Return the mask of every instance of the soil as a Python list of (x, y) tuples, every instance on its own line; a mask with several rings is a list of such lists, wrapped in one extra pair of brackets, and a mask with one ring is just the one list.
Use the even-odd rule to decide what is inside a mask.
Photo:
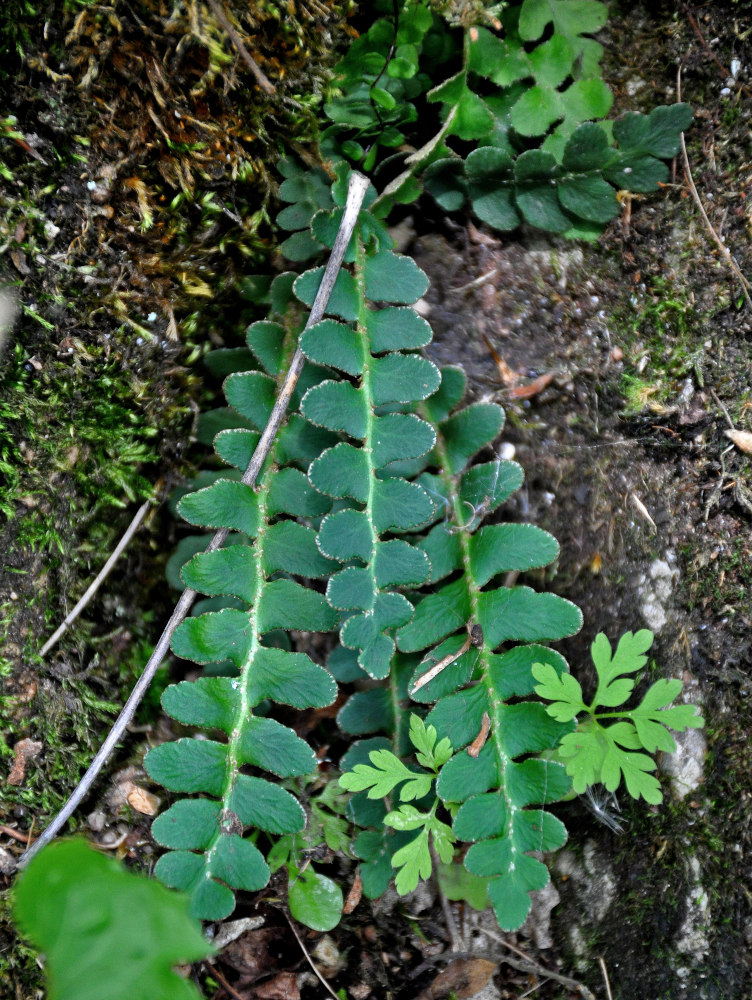
[[(447, 921), (433, 892), (361, 907), (328, 937), (309, 933), (304, 942), (332, 984), (354, 996), (519, 998), (532, 988), (548, 1000), (577, 996), (577, 982), (597, 996), (625, 1000), (744, 1000), (752, 994), (749, 870), (752, 763), (749, 720), (752, 552), (752, 462), (725, 431), (752, 429), (752, 306), (701, 219), (679, 157), (670, 182), (659, 195), (625, 201), (622, 215), (594, 245), (571, 244), (526, 231), (502, 238), (467, 219), (422, 206), (406, 224), (407, 248), (432, 280), (425, 304), (435, 335), (432, 358), (465, 368), (474, 395), (502, 401), (508, 417), (501, 445), (525, 468), (526, 482), (503, 516), (539, 524), (559, 539), (561, 557), (540, 583), (580, 605), (586, 626), (560, 648), (585, 687), (592, 682), (588, 645), (601, 630), (614, 642), (623, 631), (649, 627), (656, 633), (651, 676), (682, 677), (687, 701), (701, 705), (707, 728), (662, 763), (668, 796), (658, 809), (626, 799), (563, 803), (557, 808), (571, 835), (523, 932), (504, 938), (528, 959), (500, 945), (486, 916), (455, 907), (460, 956), (447, 943)], [(10, 770), (21, 739), (42, 740), (45, 749), (18, 783), (0, 792), (1, 842), (7, 853), (21, 850), (11, 834), (45, 824), (85, 766), (170, 608), (161, 580), (176, 528), (166, 510), (154, 514), (84, 617), (45, 662), (34, 653), (80, 593), (157, 479), (159, 500), (199, 453), (184, 444), (212, 390), (196, 364), (208, 345), (236, 345), (248, 306), (242, 295), (242, 274), (262, 265), (264, 226), (240, 233), (223, 211), (206, 218), (192, 194), (189, 226), (177, 233), (155, 191), (120, 185), (97, 204), (88, 185), (108, 180), (103, 168), (116, 157), (107, 145), (74, 147), (81, 160), (55, 171), (56, 191), (42, 196), (56, 135), (92, 125), (67, 82), (29, 66), (15, 70), (23, 110), (39, 131), (31, 153), (6, 141), (0, 151), (15, 175), (4, 193), (7, 218), (0, 264), (27, 310), (5, 347), (0, 407), (3, 470), (13, 483), (1, 531), (5, 759)], [(744, 274), (752, 274), (750, 235), (752, 46), (748, 5), (718, 2), (704, 7), (631, 4), (614, 13), (605, 32), (605, 77), (616, 95), (615, 113), (676, 101), (679, 67), (682, 96), (696, 111), (687, 146), (689, 169), (710, 222)], [(308, 967), (280, 911), (266, 904), (264, 928), (245, 927), (219, 959), (213, 988), (199, 969), (207, 997), (260, 996), (294, 997), (294, 976)], [(91, 836), (117, 842), (119, 856), (149, 858), (148, 826), (119, 813), (123, 785), (136, 780), (144, 746), (136, 733), (84, 810)], [(229, 173), (196, 182), (196, 191), (214, 190), (224, 206), (264, 207), (263, 183), (250, 193)], [(7, 974), (18, 1000), (35, 995), (34, 962), (4, 929)], [(223, 154), (263, 162), (266, 150), (244, 150), (221, 102), (205, 114), (237, 139)], [(111, 453), (94, 431), (106, 419), (133, 430)], [(155, 713), (156, 694), (144, 717), (158, 740), (169, 723)], [(185, 281), (167, 260), (197, 254)], [(157, 213), (156, 232), (139, 233), (145, 205)], [(92, 304), (90, 279), (108, 282), (102, 303)], [(198, 56), (185, 70), (194, 83), (207, 69)], [(192, 295), (203, 281), (211, 293), (202, 312)], [(112, 84), (105, 72), (95, 93), (105, 102)], [(181, 184), (163, 162), (164, 191)], [(302, 996), (322, 996), (320, 984), (311, 977)], [(568, 979), (546, 979), (531, 961)], [(61, 231), (45, 245), (45, 221)], [(259, 967), (274, 975), (252, 987)], [(248, 903), (234, 917), (259, 915)], [(119, 44), (135, 44), (126, 29)]]

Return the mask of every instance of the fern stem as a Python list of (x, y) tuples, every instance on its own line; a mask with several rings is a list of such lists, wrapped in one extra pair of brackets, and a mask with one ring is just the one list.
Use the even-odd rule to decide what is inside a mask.
[[(121, 740), (164, 657), (168, 652), (173, 634), (189, 612), (197, 595), (196, 590), (186, 589), (181, 596), (141, 675), (102, 746), (76, 788), (53, 820), (18, 861), (18, 868), (23, 868), (40, 850), (54, 839), (86, 796), (117, 743)], [(350, 178), (345, 208), (335, 242), (305, 328), (312, 326), (320, 321), (323, 316), (359, 215), (369, 182), (363, 175), (353, 171)], [(268, 454), (281, 423), (306, 359), (301, 350), (297, 348), (268, 422), (242, 479), (244, 484), (253, 486)], [(207, 553), (221, 547), (229, 534), (226, 528), (215, 533), (207, 548)]]

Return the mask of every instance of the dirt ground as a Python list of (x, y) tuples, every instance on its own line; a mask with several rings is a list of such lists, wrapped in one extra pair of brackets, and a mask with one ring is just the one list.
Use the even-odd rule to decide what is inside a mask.
[[(707, 725), (682, 743), (677, 758), (661, 762), (673, 792), (658, 809), (626, 800), (559, 805), (571, 841), (553, 863), (552, 881), (522, 933), (504, 936), (524, 957), (494, 940), (494, 921), (455, 905), (452, 916), (464, 948), (451, 966), (446, 914), (431, 890), (408, 901), (363, 906), (325, 940), (311, 933), (305, 942), (333, 985), (353, 995), (403, 998), (478, 997), (566, 1000), (582, 985), (601, 1000), (746, 1000), (751, 994), (752, 741), (748, 707), (752, 679), (750, 583), (752, 579), (752, 462), (725, 432), (752, 430), (752, 305), (702, 221), (679, 157), (670, 184), (656, 196), (626, 200), (620, 217), (594, 246), (569, 244), (528, 231), (506, 239), (427, 205), (404, 223), (408, 249), (432, 280), (426, 306), (435, 334), (431, 357), (466, 368), (473, 393), (503, 402), (508, 418), (502, 441), (526, 470), (526, 482), (503, 516), (534, 522), (557, 536), (562, 554), (544, 584), (583, 608), (583, 631), (561, 647), (574, 673), (588, 685), (590, 641), (601, 630), (613, 641), (626, 629), (653, 628), (654, 676), (683, 677), (686, 699), (702, 706)], [(262, 257), (263, 225), (226, 266), (212, 248), (183, 289), (174, 330), (164, 306), (173, 277), (151, 297), (132, 298), (157, 247), (134, 231), (128, 258), (123, 232), (138, 221), (138, 190), (131, 188), (130, 223), (116, 201), (112, 213), (78, 213), (92, 164), (63, 178), (22, 231), (18, 203), (34, 184), (6, 185), (0, 276), (20, 286), (25, 312), (5, 350), (0, 395), (0, 467), (12, 485), (0, 530), (4, 759), (10, 772), (16, 744), (25, 737), (45, 744), (20, 783), (0, 790), (0, 845), (18, 854), (21, 835), (53, 814), (88, 761), (170, 610), (162, 574), (177, 531), (164, 505), (155, 511), (82, 621), (44, 662), (34, 653), (80, 593), (155, 482), (159, 499), (202, 452), (186, 441), (211, 393), (198, 362), (206, 344), (239, 344), (246, 305), (237, 291), (209, 300), (205, 311), (185, 305), (200, 279), (216, 289)], [(749, 5), (731, 3), (622, 5), (604, 32), (606, 78), (616, 94), (615, 113), (676, 101), (679, 69), (681, 95), (696, 111), (687, 145), (689, 168), (707, 216), (743, 274), (752, 276), (752, 102), (752, 14)], [(291, 977), (306, 968), (299, 946), (279, 912), (267, 906), (263, 929), (244, 929), (223, 954), (206, 997), (294, 997)], [(118, 817), (116, 792), (146, 748), (136, 732), (83, 812), (94, 837), (125, 838), (118, 851), (145, 857), (149, 828)], [(125, 327), (110, 295), (102, 308), (72, 309), (73, 292), (108, 274), (87, 259), (112, 242), (131, 321)], [(54, 258), (54, 246), (43, 246), (45, 220), (74, 240), (86, 218), (97, 234), (68, 277), (62, 267), (38, 265), (53, 287), (35, 285), (37, 256)], [(34, 964), (5, 924), (0, 956), (17, 1000), (35, 995)], [(226, 239), (227, 216), (205, 218), (193, 207), (191, 232), (167, 234), (183, 248)], [(48, 87), (47, 111), (68, 92), (57, 80), (31, 75), (23, 86)], [(274, 993), (250, 986), (260, 967), (273, 974)], [(114, 426), (115, 446), (94, 432), (106, 420)], [(144, 717), (159, 731), (156, 693)], [(312, 978), (302, 996), (321, 997), (323, 988)], [(222, 196), (230, 210), (235, 191), (229, 180)], [(48, 420), (47, 439), (30, 424)], [(248, 902), (235, 916), (257, 915)], [(560, 976), (547, 979), (531, 962)]]

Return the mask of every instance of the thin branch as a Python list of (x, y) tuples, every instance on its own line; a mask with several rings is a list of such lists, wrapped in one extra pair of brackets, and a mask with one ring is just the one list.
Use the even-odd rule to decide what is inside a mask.
[(215, 0), (208, 0), (209, 4), (234, 45), (247, 64), (260, 86), (268, 95), (272, 96), (276, 94), (276, 88), (264, 73), (250, 54), (242, 40), (233, 28), (221, 7)]
[[(172, 635), (188, 613), (197, 595), (196, 590), (186, 589), (181, 596), (141, 675), (106, 739), (79, 784), (58, 814), (29, 849), (19, 858), (19, 867), (24, 867), (38, 851), (55, 837), (88, 793), (99, 772), (130, 723), (158, 668), (168, 651)], [(369, 182), (363, 175), (353, 172), (350, 178), (346, 205), (334, 245), (305, 327), (306, 330), (320, 321), (323, 316), (353, 232)], [(305, 361), (305, 356), (298, 346), (295, 353), (269, 419), (241, 481), (250, 486), (254, 485), (281, 423)], [(214, 551), (225, 542), (229, 529), (223, 529), (215, 533), (207, 547), (206, 552)]]
[(511, 944), (502, 937), (488, 928), (483, 928), (483, 934), (498, 942), (508, 949), (521, 957), (522, 961), (513, 960), (507, 956), (500, 960), (521, 971), (525, 971), (544, 978), (548, 978), (566, 987), (571, 990), (576, 991), (587, 1000), (595, 1000), (594, 994), (583, 984), (569, 977), (564, 976), (545, 968), (533, 960), (521, 949)]
[(297, 931), (291, 918), (285, 914), (287, 921), (306, 959), (316, 976), (330, 995), (335, 1000), (341, 1000), (333, 990), (316, 966)]
[(70, 613), (66, 617), (62, 623), (40, 650), (40, 656), (44, 656), (57, 642), (66, 630), (78, 616), (95, 594), (128, 544), (143, 520), (150, 505), (150, 501), (146, 501), (137, 511), (123, 536), (99, 573)]
[(600, 955), (598, 960), (606, 989), (607, 995), (607, 1000), (613, 1000), (607, 968), (604, 959)]
[[(682, 9), (699, 40), (701, 44), (726, 79), (733, 80), (744, 91), (749, 95), (752, 93), (745, 85), (738, 83), (734, 77), (730, 69), (723, 65), (717, 57), (703, 35), (696, 20), (686, 4), (681, 4)], [(678, 101), (682, 100), (678, 94)]]
[[(741, 271), (729, 250), (712, 225), (701, 200), (693, 180), (683, 133), (680, 133), (680, 139), (685, 177), (694, 201), (697, 206), (707, 230), (719, 248), (728, 265), (740, 282), (742, 287), (742, 291), (748, 306), (752, 307), (752, 298), (750, 294), (752, 287)], [(681, 63), (677, 70), (677, 100), (681, 103)]]

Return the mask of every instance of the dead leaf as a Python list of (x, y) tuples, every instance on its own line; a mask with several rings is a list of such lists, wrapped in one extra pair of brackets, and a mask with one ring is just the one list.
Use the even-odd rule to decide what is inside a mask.
[(260, 1000), (300, 1000), (300, 992), (298, 987), (296, 974), (291, 972), (283, 972), (278, 974), (272, 979), (255, 987), (254, 996)]
[(358, 905), (362, 897), (362, 881), (359, 869), (348, 893), (343, 909), (343, 914), (348, 915), (353, 912)]
[(543, 391), (550, 383), (554, 376), (555, 372), (546, 372), (528, 384), (516, 386), (510, 389), (509, 394), (511, 398), (518, 399), (528, 399), (533, 397)]
[(469, 746), (467, 751), (469, 756), (476, 758), (479, 756), (480, 752), (484, 745), (488, 736), (490, 728), (490, 718), (487, 712), (483, 712), (480, 730), (478, 734)]
[(28, 762), (34, 759), (42, 751), (42, 743), (28, 739), (22, 739), (15, 744), (14, 749), (14, 759), (12, 767), (7, 779), (8, 784), (16, 786), (22, 785), (25, 779)]
[(466, 959), (455, 959), (434, 980), (427, 989), (422, 992), (416, 1000), (444, 1000), (451, 995), (455, 996), (458, 1000), (466, 1000), (478, 993), (486, 986), (497, 967), (496, 963), (478, 957)]
[(13, 263), (16, 268), (21, 275), (26, 276), (30, 274), (31, 270), (26, 261), (25, 255), (23, 251), (16, 248), (10, 249), (10, 256)]
[(157, 796), (151, 793), (139, 786), (134, 784), (131, 789), (127, 792), (126, 799), (130, 806), (136, 811), (144, 815), (150, 816), (154, 816), (158, 813), (161, 803), (161, 799)]
[(752, 432), (736, 430), (725, 430), (725, 434), (739, 450), (747, 454), (752, 454)]
[(483, 338), (496, 365), (500, 383), (507, 387), (516, 385), (520, 379), (520, 375), (511, 369), (504, 359), (496, 350), (487, 336), (483, 333)]

